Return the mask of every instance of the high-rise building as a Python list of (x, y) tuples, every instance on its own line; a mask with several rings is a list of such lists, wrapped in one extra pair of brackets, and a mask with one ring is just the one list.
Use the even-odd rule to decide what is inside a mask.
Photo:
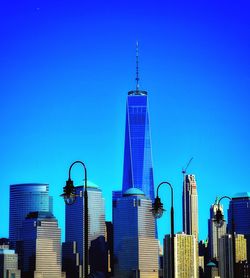
[[(221, 277), (222, 278), (232, 278), (241, 277), (239, 276), (234, 277), (234, 273), (233, 252), (233, 244), (232, 235), (230, 234), (224, 234), (219, 240), (219, 273)], [(235, 260), (236, 264), (238, 264), (247, 260), (247, 251), (246, 253), (247, 243), (244, 235), (238, 234), (235, 237)]]
[(52, 199), (49, 195), (48, 188), (48, 184), (32, 183), (28, 184), (15, 184), (10, 186), (10, 200), (9, 223), (9, 237), (12, 249), (16, 247), (16, 241), (21, 240), (21, 232), (22, 224), (25, 218), (29, 212), (36, 211), (42, 211), (46, 212), (51, 211), (52, 213)]
[(137, 63), (136, 90), (130, 91), (127, 96), (126, 117), (125, 140), (123, 175), (123, 182), (122, 191), (124, 192), (130, 188), (137, 188), (143, 191), (147, 197), (154, 201), (154, 188), (153, 175), (152, 156), (151, 143), (150, 126), (148, 106), (148, 99), (147, 92), (139, 90), (138, 61), (138, 46), (137, 49)]
[[(84, 196), (83, 186), (76, 186), (76, 194), (77, 194), (75, 203), (71, 205), (66, 205), (65, 210), (66, 214), (65, 223), (65, 244), (63, 244), (63, 261), (70, 261), (73, 263), (62, 267), (66, 272), (67, 278), (77, 277), (76, 272), (79, 272), (79, 277), (82, 277), (81, 271), (84, 267)], [(105, 225), (105, 217), (104, 200), (101, 191), (98, 186), (88, 181), (87, 191), (88, 193), (88, 221), (89, 225), (88, 229), (89, 265), (90, 273), (107, 273), (107, 251), (105, 237), (106, 226)], [(76, 259), (77, 254), (79, 254), (79, 260)], [(74, 250), (73, 255), (72, 250)]]
[(250, 261), (250, 192), (243, 192), (241, 193), (235, 194), (230, 202), (228, 214), (228, 227), (230, 234), (232, 231), (232, 211), (235, 225), (235, 232), (238, 234), (243, 234), (247, 240), (247, 245), (248, 261)]
[(158, 278), (158, 265), (159, 249), (158, 242), (155, 238), (155, 221), (151, 212), (152, 204), (150, 198), (146, 197), (140, 189), (135, 188), (131, 188), (123, 193), (123, 196), (113, 199), (113, 221), (114, 243), (114, 278), (121, 278), (137, 277), (146, 278)]
[[(197, 252), (197, 241), (194, 235), (189, 235), (182, 233), (174, 235), (174, 249), (175, 271), (175, 277), (182, 278), (188, 278), (192, 277), (194, 278), (198, 278), (198, 274), (197, 269), (198, 269), (197, 260), (198, 255)], [(168, 278), (172, 277), (171, 274), (170, 253), (170, 235), (166, 235), (164, 239), (164, 278)]]
[(18, 268), (18, 255), (14, 253), (16, 252), (14, 250), (10, 250), (6, 248), (0, 248), (0, 277), (3, 278), (19, 278), (21, 277), (21, 273), (19, 269)]
[(221, 238), (221, 236), (226, 234), (226, 222), (224, 219), (223, 222), (219, 227), (217, 226), (215, 216), (218, 209), (220, 209), (223, 215), (224, 215), (222, 205), (218, 205), (218, 198), (216, 198), (215, 203), (211, 206), (210, 211), (210, 217), (208, 220), (208, 237), (209, 255), (210, 259), (214, 259), (218, 261), (218, 246), (219, 238)]
[(183, 230), (185, 234), (190, 235), (194, 235), (197, 241), (198, 241), (198, 199), (197, 188), (196, 184), (195, 175), (185, 175), (184, 177), (183, 192)]
[(22, 229), (21, 254), (22, 278), (62, 278), (61, 265), (61, 231), (59, 227), (56, 219), (51, 212), (30, 212), (27, 216), (23, 223)]

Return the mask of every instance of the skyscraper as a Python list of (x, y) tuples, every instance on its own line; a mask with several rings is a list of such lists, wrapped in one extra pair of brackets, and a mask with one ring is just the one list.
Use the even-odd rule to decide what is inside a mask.
[(211, 206), (210, 211), (210, 217), (208, 220), (208, 235), (209, 241), (208, 239), (209, 252), (209, 256), (211, 259), (215, 259), (218, 260), (218, 246), (219, 238), (221, 238), (221, 236), (226, 234), (226, 222), (227, 221), (223, 220), (223, 224), (219, 227), (216, 225), (215, 218), (216, 213), (219, 207), (223, 215), (223, 209), (222, 205), (218, 205), (218, 198), (216, 198), (215, 203)]
[[(87, 193), (88, 191), (88, 210), (89, 232), (88, 236), (89, 242), (88, 244), (90, 257), (89, 255), (90, 273), (100, 272), (105, 273), (107, 270), (107, 253), (105, 239), (105, 232), (106, 228), (105, 223), (105, 219), (104, 200), (101, 191), (98, 186), (88, 181)], [(65, 270), (67, 273), (67, 277), (77, 277), (76, 272), (80, 270), (79, 277), (81, 277), (81, 269), (84, 269), (84, 229), (84, 209), (83, 186), (76, 186), (76, 192), (77, 196), (74, 204), (70, 205), (66, 205), (65, 210), (66, 214), (65, 223), (65, 243), (63, 246), (63, 261), (70, 260), (73, 264), (77, 263), (77, 265), (72, 265), (68, 264)], [(79, 254), (79, 262), (73, 258)]]
[(22, 278), (62, 278), (61, 265), (61, 231), (59, 227), (56, 219), (51, 212), (30, 212), (27, 216), (23, 222), (22, 231), (21, 257), (22, 273)]
[[(233, 246), (232, 235), (230, 234), (224, 234), (219, 240), (219, 272), (221, 277), (224, 278), (232, 278), (241, 277), (243, 276), (237, 276), (237, 272), (235, 277), (234, 277), (234, 273), (233, 252)], [(235, 238), (235, 260), (236, 264), (240, 264), (239, 263), (247, 260), (246, 244), (246, 240), (243, 235), (237, 234)]]
[(235, 232), (238, 234), (244, 234), (246, 239), (247, 239), (247, 243), (248, 261), (250, 261), (250, 192), (241, 192), (232, 197), (232, 201), (230, 201), (230, 204), (228, 214), (228, 227), (230, 234), (232, 230), (232, 214), (233, 212), (233, 216), (235, 225)]
[(52, 199), (49, 195), (48, 188), (48, 184), (30, 183), (28, 184), (15, 184), (10, 186), (10, 201), (9, 224), (9, 236), (11, 247), (15, 247), (16, 241), (21, 240), (21, 230), (23, 221), (29, 212), (36, 211), (43, 211), (45, 212), (52, 211)]
[(131, 188), (123, 193), (123, 196), (117, 197), (113, 200), (113, 218), (114, 240), (114, 260), (115, 264), (114, 269), (114, 278), (121, 278), (138, 277), (145, 278), (158, 278), (158, 261), (159, 251), (158, 242), (155, 238), (155, 221), (151, 212), (152, 204), (150, 198), (146, 197), (140, 189), (135, 188)]
[(147, 197), (154, 201), (154, 185), (153, 178), (152, 155), (151, 144), (150, 127), (148, 107), (148, 99), (147, 92), (139, 89), (138, 60), (138, 44), (137, 47), (137, 61), (136, 90), (130, 91), (127, 96), (126, 117), (125, 140), (123, 175), (123, 182), (122, 191), (124, 192), (130, 188), (137, 188), (143, 191)]
[(195, 175), (185, 175), (184, 177), (183, 192), (183, 229), (184, 233), (190, 235), (194, 235), (197, 241), (198, 241), (198, 199), (197, 188), (196, 184)]
[[(198, 278), (197, 267), (198, 269), (197, 260), (198, 255), (197, 252), (197, 241), (194, 235), (187, 235), (183, 233), (174, 235), (174, 249), (175, 271), (175, 277), (182, 278), (188, 278), (192, 277), (194, 278)], [(172, 277), (171, 275), (170, 252), (170, 236), (166, 234), (164, 241), (164, 278), (168, 278)]]

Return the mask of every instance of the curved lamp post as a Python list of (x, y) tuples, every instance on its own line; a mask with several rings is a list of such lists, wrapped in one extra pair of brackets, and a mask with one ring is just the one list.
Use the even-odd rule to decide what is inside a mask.
[(175, 276), (174, 254), (174, 207), (173, 202), (174, 196), (173, 189), (172, 185), (168, 182), (165, 181), (160, 183), (157, 188), (157, 195), (155, 199), (155, 201), (152, 206), (152, 212), (155, 218), (160, 218), (165, 210), (163, 207), (163, 204), (162, 204), (158, 194), (160, 186), (164, 184), (170, 185), (169, 186), (171, 190), (171, 224), (171, 267), (172, 268), (171, 275), (172, 273), (171, 277), (174, 278)]
[(63, 196), (66, 205), (72, 205), (75, 201), (77, 196), (76, 193), (75, 188), (73, 184), (73, 180), (71, 180), (71, 171), (72, 167), (76, 164), (80, 164), (83, 166), (84, 170), (85, 181), (84, 186), (84, 277), (87, 278), (88, 276), (88, 204), (87, 183), (87, 172), (85, 164), (81, 161), (74, 161), (76, 162), (72, 163), (69, 169), (68, 180), (66, 181), (66, 185), (63, 189), (64, 193), (59, 196)]
[[(232, 204), (232, 212), (231, 217), (232, 231), (231, 229), (232, 237), (232, 244), (233, 262), (233, 269), (234, 277), (236, 278), (236, 262), (235, 245), (235, 228), (234, 219), (233, 202)], [(217, 228), (222, 227), (224, 223), (224, 217), (220, 208), (220, 204), (221, 200), (225, 199), (229, 199), (231, 202), (232, 200), (233, 199), (227, 196), (224, 196), (220, 198), (218, 202), (218, 208), (216, 212), (215, 219), (215, 221)]]

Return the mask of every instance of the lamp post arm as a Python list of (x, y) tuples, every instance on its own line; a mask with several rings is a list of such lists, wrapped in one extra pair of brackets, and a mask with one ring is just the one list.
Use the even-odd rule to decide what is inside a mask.
[(157, 188), (157, 196), (158, 198), (159, 189), (162, 184), (168, 184), (171, 190), (171, 277), (174, 278), (175, 276), (175, 270), (174, 253), (174, 196), (173, 189), (172, 185), (168, 182), (164, 181), (159, 184)]
[(88, 202), (87, 183), (87, 170), (85, 165), (82, 161), (76, 160), (78, 161), (73, 162), (70, 167), (69, 170), (69, 180), (71, 180), (71, 171), (72, 167), (76, 164), (80, 164), (83, 166), (84, 170), (84, 178), (85, 176), (84, 185), (84, 277), (87, 278), (88, 274), (89, 252), (88, 254), (88, 223)]
[[(234, 216), (234, 212), (233, 201), (232, 203), (231, 220), (231, 227), (232, 241), (232, 245), (233, 261), (233, 269), (234, 277), (236, 277), (236, 248), (235, 229)], [(232, 200), (233, 199), (227, 196), (224, 196), (220, 198), (218, 202), (218, 206), (219, 208), (220, 202), (221, 200), (226, 198), (230, 200), (231, 202)]]
[(76, 164), (81, 164), (83, 167), (84, 169), (85, 183), (84, 185), (86, 190), (87, 186), (87, 170), (85, 164), (81, 161), (77, 160), (79, 161), (74, 161), (76, 162), (72, 163), (69, 169), (69, 180), (71, 180), (71, 171), (72, 167)]
[(218, 207), (220, 204), (221, 200), (226, 198), (230, 200), (231, 201), (233, 199), (227, 196), (224, 196), (220, 198), (218, 202)]

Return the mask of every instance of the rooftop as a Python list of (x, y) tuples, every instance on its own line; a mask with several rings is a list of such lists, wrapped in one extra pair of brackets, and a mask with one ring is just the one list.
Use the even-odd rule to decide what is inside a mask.
[(250, 198), (250, 192), (239, 192), (241, 193), (237, 193), (232, 197), (233, 199), (240, 198)]
[(145, 196), (145, 194), (140, 189), (136, 188), (130, 188), (124, 192), (123, 195), (124, 196), (138, 195)]

